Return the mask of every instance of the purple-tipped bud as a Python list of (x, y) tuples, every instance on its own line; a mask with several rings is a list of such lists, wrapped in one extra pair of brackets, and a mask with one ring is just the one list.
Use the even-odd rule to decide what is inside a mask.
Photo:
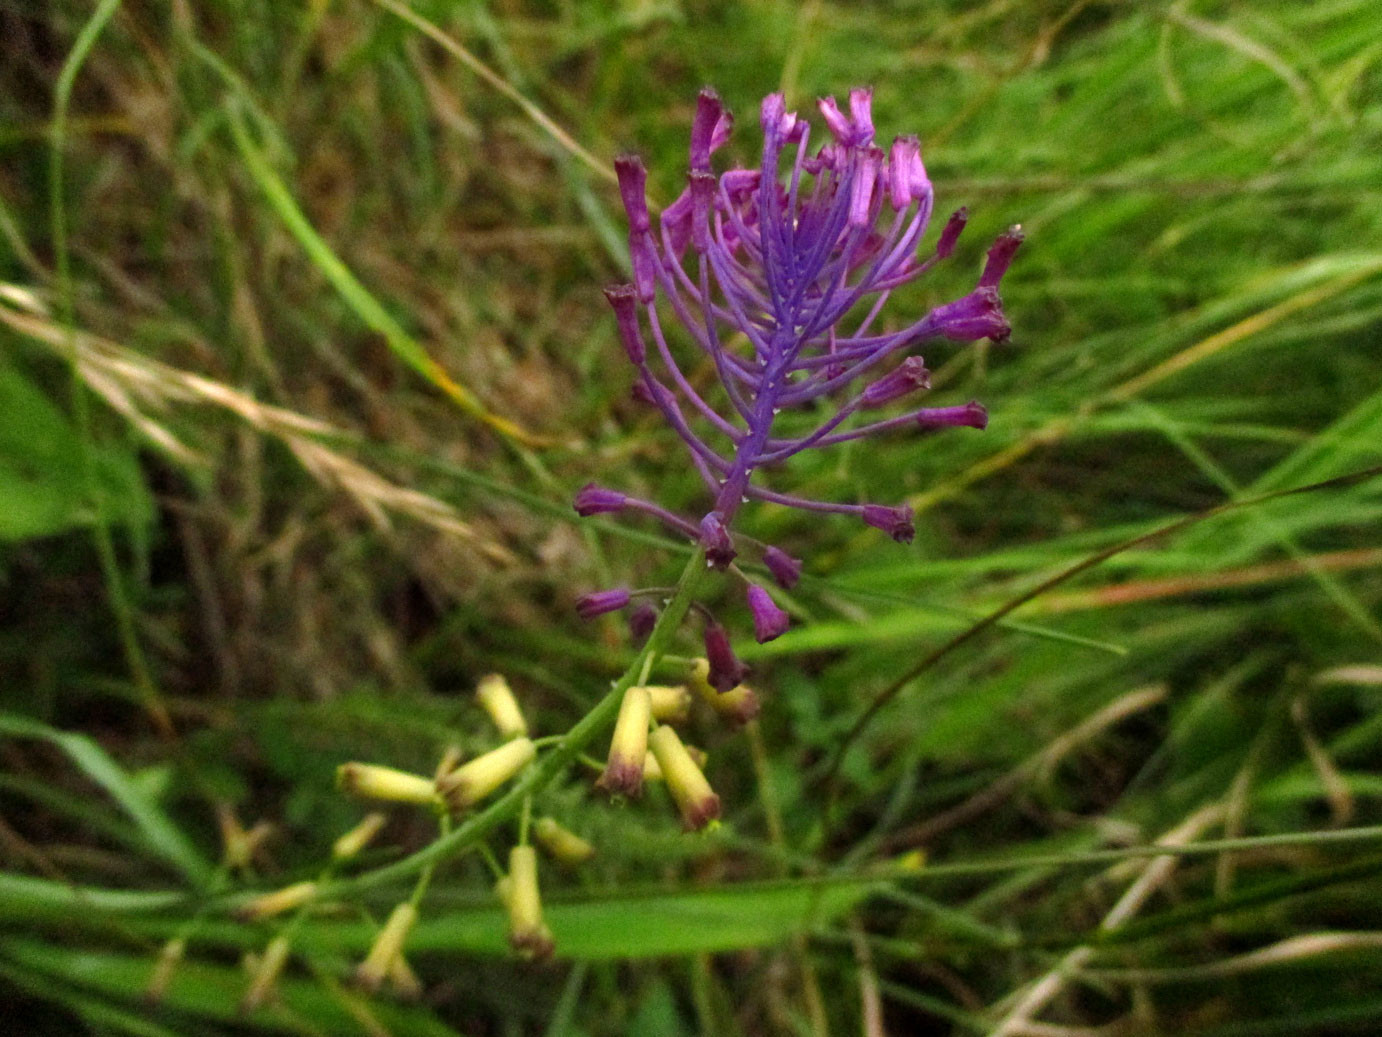
[(776, 638), (786, 631), (790, 624), (790, 616), (776, 604), (766, 590), (755, 584), (749, 584), (746, 595), (754, 626), (756, 640), (760, 643), (765, 643)]
[(693, 211), (691, 226), (693, 246), (698, 254), (703, 253), (710, 247), (710, 218), (717, 188), (717, 181), (712, 173), (692, 171), (689, 175), (689, 180)]
[(622, 202), (626, 212), (631, 232), (638, 234), (647, 232), (651, 225), (646, 200), (646, 187), (647, 171), (638, 155), (626, 154), (617, 157), (614, 162)]
[(900, 136), (893, 140), (887, 171), (890, 200), (895, 210), (902, 211), (913, 201), (921, 199), (931, 192), (932, 188), (920, 156), (920, 145), (916, 136)]
[(768, 546), (763, 552), (763, 561), (779, 586), (789, 590), (795, 587), (800, 577), (802, 569), (802, 562), (776, 546)]
[(708, 620), (704, 632), (704, 641), (709, 669), (706, 681), (719, 692), (724, 693), (730, 691), (742, 683), (747, 675), (747, 667), (735, 656), (725, 629), (718, 622)]
[(912, 510), (910, 506), (889, 507), (878, 505), (865, 505), (863, 509), (863, 519), (866, 524), (883, 531), (898, 543), (909, 543), (914, 539), (915, 529), (912, 519)]
[(658, 614), (656, 608), (647, 602), (643, 602), (634, 607), (629, 616), (629, 626), (631, 636), (635, 644), (641, 645), (647, 640), (656, 625)]
[(621, 341), (630, 360), (636, 366), (642, 366), (646, 359), (646, 349), (639, 326), (636, 305), (635, 287), (626, 283), (607, 286), (604, 290), (604, 294), (614, 312)]
[(956, 301), (936, 308), (928, 318), (936, 333), (952, 340), (965, 342), (988, 338), (1002, 342), (1011, 334), (1011, 328), (1003, 312), (1000, 298), (996, 288), (984, 286)]
[(861, 405), (866, 408), (882, 406), (920, 389), (930, 388), (929, 373), (921, 357), (908, 357), (893, 371), (867, 386), (861, 394)]
[(576, 606), (579, 616), (586, 621), (603, 614), (623, 609), (629, 604), (631, 595), (626, 588), (616, 588), (589, 593), (578, 599)]
[(619, 492), (601, 487), (593, 483), (588, 483), (580, 489), (574, 497), (573, 504), (578, 515), (585, 517), (601, 514), (617, 513), (623, 509), (627, 501), (627, 496)]
[(852, 183), (849, 216), (850, 226), (863, 227), (871, 225), (873, 221), (872, 203), (874, 195), (874, 189), (882, 163), (883, 154), (881, 149), (870, 147), (861, 150), (859, 165)]
[(761, 170), (737, 168), (725, 172), (720, 179), (721, 186), (732, 202), (738, 203), (746, 200), (758, 190), (761, 177)]
[(621, 155), (614, 161), (621, 197), (630, 224), (629, 247), (638, 299), (646, 304), (654, 299), (657, 268), (657, 258), (649, 231), (651, 225), (645, 195), (647, 173), (640, 158), (635, 155)]
[(852, 139), (852, 128), (850, 120), (841, 112), (834, 97), (818, 98), (818, 106), (827, 128), (834, 138), (841, 143), (848, 145)]
[[(692, 125), (690, 143), (690, 170), (695, 171), (710, 171), (710, 156), (716, 145), (715, 141), (716, 131), (725, 112), (724, 106), (715, 91), (706, 87), (700, 92)], [(728, 136), (728, 128), (723, 135)]]
[(634, 278), (634, 283), (638, 300), (646, 305), (654, 301), (658, 262), (657, 256), (650, 233), (631, 233), (629, 241), (630, 255)]
[(962, 207), (951, 215), (942, 231), (936, 246), (936, 256), (941, 259), (948, 258), (952, 253), (957, 242), (967, 223), (969, 214), (966, 207)]
[(598, 787), (612, 795), (636, 797), (641, 793), (649, 727), (651, 718), (651, 700), (648, 692), (644, 687), (635, 686), (626, 690), (622, 700), (612, 739), (605, 769), (597, 783)]
[(669, 242), (672, 255), (677, 258), (683, 256), (691, 238), (692, 216), (693, 218), (691, 190), (687, 188), (670, 204), (664, 208), (660, 216), (660, 225)]
[(660, 724), (649, 737), (649, 747), (677, 806), (686, 831), (698, 831), (717, 821), (721, 812), (721, 802), (673, 728)]
[(917, 422), (922, 428), (945, 427), (970, 427), (982, 430), (987, 427), (988, 415), (986, 408), (977, 401), (971, 401), (964, 405), (940, 408), (921, 409), (916, 416)]
[(785, 112), (785, 95), (779, 91), (765, 95), (760, 107), (760, 121), (763, 132), (767, 134), (776, 130)]
[(708, 563), (718, 569), (724, 569), (737, 556), (732, 540), (719, 511), (711, 511), (704, 516), (700, 523), (700, 544), (705, 550)]
[(871, 114), (872, 88), (854, 88), (850, 90), (849, 99), (852, 125), (855, 145), (867, 145), (873, 140), (875, 132)]
[(1001, 235), (988, 250), (985, 265), (978, 283), (980, 287), (994, 288), (998, 285), (1010, 265), (1015, 253), (1025, 237), (1020, 225), (1015, 225)]
[(785, 106), (785, 96), (780, 92), (767, 95), (762, 103), (760, 114), (760, 120), (763, 131), (769, 145), (779, 145), (798, 138), (799, 134), (804, 131), (804, 124), (800, 124), (796, 114), (787, 112)]

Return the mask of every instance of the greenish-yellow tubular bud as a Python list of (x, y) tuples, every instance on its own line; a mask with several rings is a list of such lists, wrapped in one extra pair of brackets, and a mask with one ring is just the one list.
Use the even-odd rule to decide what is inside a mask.
[(614, 796), (637, 797), (641, 792), (649, 726), (651, 719), (651, 697), (645, 687), (631, 687), (624, 693), (612, 738), (605, 768), (596, 786)]
[(407, 937), (417, 918), (417, 909), (409, 902), (402, 902), (394, 908), (384, 926), (377, 935), (364, 961), (355, 969), (354, 976), (355, 982), (363, 988), (372, 992), (377, 991), (390, 971), (396, 958), (400, 955)]
[(431, 804), (437, 802), (437, 792), (434, 781), (422, 776), (383, 766), (354, 762), (341, 765), (337, 770), (337, 784), (341, 789), (354, 796), (364, 799), (413, 804)]
[(536, 752), (533, 742), (524, 736), (513, 740), (464, 764), (437, 781), (437, 788), (453, 814), (458, 814), (482, 800), (520, 772), (535, 758)]
[(477, 685), (476, 698), (502, 736), (507, 739), (528, 736), (529, 730), (516, 698), (507, 681), (502, 675), (492, 674), (481, 679)]
[(530, 959), (545, 959), (552, 954), (554, 946), (551, 934), (543, 921), (539, 889), (536, 852), (530, 844), (513, 847), (510, 853), (509, 875), (512, 885), (506, 904), (509, 917), (509, 941), (520, 956)]
[(539, 845), (559, 863), (569, 866), (573, 866), (583, 863), (595, 855), (595, 848), (591, 843), (565, 828), (552, 817), (542, 817), (534, 824), (534, 836)]
[(719, 799), (673, 728), (663, 725), (654, 730), (649, 739), (650, 747), (662, 770), (665, 782), (676, 803), (685, 827), (689, 830), (700, 830), (719, 818), (721, 806)]

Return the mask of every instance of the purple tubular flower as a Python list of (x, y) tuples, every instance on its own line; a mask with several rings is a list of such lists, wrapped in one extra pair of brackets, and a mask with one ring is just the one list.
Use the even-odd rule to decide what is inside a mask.
[(736, 555), (732, 540), (721, 516), (718, 512), (712, 511), (703, 517), (700, 524), (700, 543), (705, 549), (707, 562), (718, 569), (726, 568)]
[(631, 600), (630, 592), (624, 587), (588, 593), (577, 600), (576, 608), (579, 615), (583, 620), (589, 620), (604, 614), (625, 608)]
[(986, 408), (977, 401), (972, 401), (960, 406), (940, 408), (925, 408), (918, 411), (915, 416), (917, 424), (924, 428), (957, 427), (968, 427), (981, 430), (987, 428), (988, 416)]
[(640, 235), (649, 232), (651, 225), (646, 199), (646, 185), (647, 173), (641, 159), (635, 155), (621, 155), (615, 159), (615, 168), (622, 202), (629, 220), (631, 233)]
[[(927, 312), (887, 322), (882, 311), (891, 294), (952, 255), (969, 214), (962, 208), (948, 219), (930, 255), (921, 252), (936, 196), (916, 136), (897, 136), (886, 151), (876, 145), (870, 89), (852, 89), (845, 107), (828, 96), (817, 103), (824, 135), (788, 108), (782, 93), (769, 94), (760, 104), (761, 152), (756, 167), (714, 171), (713, 158), (729, 137), (732, 118), (714, 91), (702, 91), (691, 123), (687, 189), (653, 220), (645, 195), (647, 172), (636, 157), (616, 160), (620, 196), (628, 216), (633, 284), (607, 290), (623, 346), (638, 374), (636, 396), (654, 405), (689, 449), (690, 460), (710, 499), (700, 518), (674, 516), (647, 502), (627, 501), (623, 509), (647, 512), (700, 545), (711, 565), (724, 569), (735, 558), (733, 527), (740, 507), (751, 498), (817, 513), (849, 514), (905, 543), (915, 536), (910, 508), (805, 499), (764, 488), (761, 475), (802, 452), (898, 429), (985, 428), (988, 415), (978, 403), (924, 408), (875, 421), (860, 416), (928, 388), (922, 344), (1004, 339), (1011, 333), (998, 290), (1022, 238), (1017, 227), (996, 239), (972, 290)], [(769, 547), (762, 557), (783, 587), (796, 582), (801, 563)], [(731, 654), (712, 669), (723, 680), (732, 675)], [(717, 625), (707, 641), (724, 639)]]
[(975, 341), (986, 338), (999, 342), (1006, 340), (1011, 332), (1011, 328), (1003, 312), (997, 290), (991, 287), (980, 287), (957, 301), (939, 307), (931, 313), (937, 333), (949, 339), (962, 342)]
[(787, 630), (790, 624), (790, 616), (776, 604), (766, 590), (755, 584), (750, 584), (746, 591), (747, 602), (751, 611), (756, 639), (760, 643), (765, 643), (778, 637)]
[(818, 107), (829, 131), (840, 143), (848, 143), (852, 136), (852, 123), (840, 110), (834, 97), (818, 99)]
[(916, 390), (930, 388), (929, 373), (921, 357), (909, 357), (889, 374), (867, 386), (861, 394), (861, 407), (876, 407), (888, 404)]
[(778, 585), (788, 590), (793, 589), (799, 581), (802, 569), (802, 562), (775, 546), (770, 545), (763, 551), (763, 561)]
[(628, 619), (631, 636), (634, 642), (640, 645), (645, 642), (651, 634), (658, 618), (657, 608), (644, 601), (633, 608)]
[(636, 294), (632, 285), (612, 285), (605, 288), (604, 293), (614, 312), (620, 338), (631, 363), (638, 367), (642, 367), (646, 360), (646, 347), (639, 327), (636, 303)]
[(920, 145), (916, 136), (900, 136), (895, 139), (892, 145), (889, 164), (889, 198), (894, 210), (902, 212), (914, 201), (919, 201), (932, 193), (932, 188), (920, 155)]
[(735, 656), (725, 629), (717, 621), (707, 620), (704, 632), (704, 642), (709, 669), (707, 679), (710, 685), (721, 693), (729, 692), (742, 683), (747, 675), (747, 667)]
[(658, 263), (650, 232), (651, 225), (646, 200), (646, 170), (640, 158), (632, 154), (616, 157), (615, 166), (621, 198), (630, 224), (629, 245), (634, 275), (634, 283), (639, 301), (649, 304), (654, 298)]
[(699, 95), (691, 132), (690, 155), (690, 170), (697, 172), (710, 172), (711, 154), (727, 141), (732, 127), (732, 115), (725, 110), (719, 97), (711, 88), (705, 88)]
[(594, 515), (616, 513), (624, 509), (628, 499), (624, 494), (589, 483), (580, 489), (575, 496), (573, 504), (578, 515), (585, 517)]
[(981, 288), (996, 288), (1010, 265), (1014, 255), (1025, 236), (1020, 226), (1013, 226), (996, 240), (988, 251), (985, 265), (978, 283)]
[(864, 522), (887, 533), (891, 538), (900, 543), (910, 543), (916, 534), (912, 519), (912, 510), (910, 506), (888, 507), (877, 505), (863, 505), (862, 517)]
[(962, 207), (951, 215), (942, 231), (936, 246), (936, 256), (941, 259), (948, 258), (952, 253), (957, 242), (967, 223), (969, 215), (967, 207)]

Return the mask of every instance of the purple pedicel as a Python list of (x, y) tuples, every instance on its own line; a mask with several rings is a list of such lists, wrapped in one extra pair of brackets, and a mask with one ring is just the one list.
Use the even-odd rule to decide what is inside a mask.
[[(645, 197), (646, 169), (633, 155), (616, 160), (620, 196), (628, 217), (633, 283), (607, 289), (624, 348), (638, 375), (637, 395), (656, 407), (689, 448), (690, 458), (712, 501), (701, 519), (681, 519), (631, 499), (625, 510), (644, 510), (701, 545), (713, 567), (726, 568), (737, 555), (732, 531), (738, 509), (751, 497), (814, 512), (850, 514), (903, 543), (915, 535), (909, 508), (808, 500), (752, 484), (758, 469), (779, 464), (805, 450), (899, 429), (983, 428), (988, 416), (979, 404), (924, 409), (859, 425), (858, 414), (928, 389), (926, 368), (914, 351), (925, 341), (1005, 340), (1011, 331), (997, 289), (1022, 239), (1017, 227), (996, 239), (973, 291), (912, 320), (888, 324), (880, 318), (889, 294), (952, 254), (969, 214), (962, 208), (950, 217), (928, 255), (918, 252), (933, 210), (934, 192), (916, 136), (899, 136), (886, 149), (875, 145), (871, 90), (853, 89), (846, 109), (828, 97), (817, 105), (828, 139), (813, 148), (809, 122), (788, 111), (782, 94), (770, 94), (761, 104), (762, 149), (759, 167), (713, 173), (713, 156), (727, 142), (733, 120), (713, 90), (701, 92), (692, 122), (687, 188), (653, 220)], [(670, 316), (718, 380), (717, 390), (707, 398), (681, 367), (663, 319)], [(795, 582), (801, 564), (788, 565), (768, 548), (763, 561), (784, 588)], [(816, 427), (801, 431), (801, 418), (793, 415), (788, 433), (773, 433), (780, 412), (825, 413)]]

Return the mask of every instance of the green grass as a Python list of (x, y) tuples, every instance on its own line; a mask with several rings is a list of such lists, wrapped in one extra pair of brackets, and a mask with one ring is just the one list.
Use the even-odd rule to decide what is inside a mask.
[[(217, 3), (12, 6), (0, 13), (0, 890), (0, 989), (11, 1019), (30, 1033), (760, 1034), (931, 1033), (1366, 1034), (1380, 1027), (1382, 476), (1382, 415), (1382, 48), (1369, 2), (1148, 4), (648, 3)], [(495, 743), (469, 692), (483, 673), (508, 674), (537, 736), (561, 736), (586, 717), (635, 658), (618, 623), (579, 624), (571, 603), (595, 586), (671, 584), (689, 552), (645, 524), (575, 520), (569, 494), (592, 478), (693, 512), (703, 504), (677, 438), (628, 400), (629, 373), (598, 287), (627, 271), (612, 156), (636, 148), (663, 204), (678, 192), (695, 90), (708, 82), (739, 115), (732, 156), (751, 160), (758, 98), (781, 87), (793, 105), (872, 82), (879, 133), (919, 132), (941, 215), (965, 203), (973, 216), (955, 260), (890, 302), (894, 322), (967, 291), (991, 237), (1018, 221), (1028, 238), (1003, 286), (1013, 342), (928, 351), (937, 404), (983, 399), (990, 428), (868, 443), (794, 460), (775, 485), (807, 496), (911, 501), (919, 515), (915, 544), (761, 505), (743, 512), (744, 528), (808, 559), (787, 636), (749, 652), (764, 713), (747, 732), (698, 716), (688, 726), (726, 811), (718, 832), (683, 836), (662, 790), (618, 808), (590, 794), (591, 770), (548, 753), (520, 787), (599, 850), (580, 871), (543, 867), (543, 893), (559, 957), (540, 967), (510, 957), (487, 858), (504, 858), (520, 827), (521, 788), (442, 838), (425, 812), (396, 811), (373, 848), (331, 877), (334, 906), (283, 924), (238, 922), (233, 909), (254, 893), (320, 875), (333, 840), (363, 815), (333, 784), (335, 766), (353, 758), (429, 773), (448, 745), (476, 754)], [(427, 994), (414, 1004), (349, 985), (374, 928), (428, 874), (409, 959)], [(276, 1001), (246, 1016), (241, 958), (285, 931), (295, 947)], [(248, 868), (226, 866), (217, 811), (275, 830)], [(142, 1000), (161, 946), (188, 939), (160, 1006)], [(700, 592), (739, 631), (748, 624), (732, 588), (707, 578)], [(654, 672), (671, 681), (696, 643), (683, 636)]]

